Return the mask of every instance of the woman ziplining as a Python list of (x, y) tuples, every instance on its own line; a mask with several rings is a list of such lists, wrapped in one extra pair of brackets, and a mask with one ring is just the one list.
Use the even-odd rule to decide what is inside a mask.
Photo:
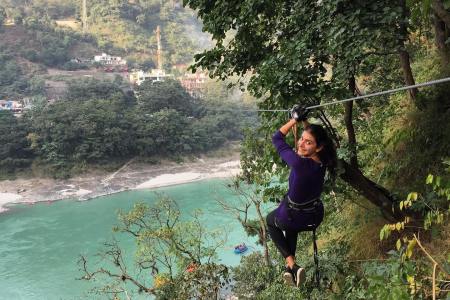
[[(272, 141), (278, 153), (291, 169), (289, 179), (289, 187), (288, 191), (277, 208), (266, 216), (269, 235), (287, 263), (282, 277), (287, 284), (299, 286), (305, 281), (305, 270), (296, 263), (295, 257), (298, 232), (315, 230), (323, 220), (324, 210), (320, 197), (323, 187), (325, 176), (327, 169), (331, 177), (334, 177), (337, 160), (335, 147), (324, 128), (319, 125), (307, 123), (308, 108), (295, 106), (291, 111), (291, 119), (274, 134)], [(293, 150), (291, 146), (286, 143), (285, 137), (288, 133), (298, 122), (303, 122), (304, 130), (297, 144), (297, 151)]]

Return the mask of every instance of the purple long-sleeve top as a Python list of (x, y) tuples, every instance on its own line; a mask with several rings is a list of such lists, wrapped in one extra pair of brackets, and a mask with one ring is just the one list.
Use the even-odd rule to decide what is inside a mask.
[[(285, 141), (285, 137), (279, 130), (273, 135), (272, 142), (281, 158), (287, 163), (291, 170), (289, 177), (289, 186), (288, 195), (293, 202), (299, 203), (303, 203), (319, 197), (322, 192), (326, 167), (310, 158), (300, 157)], [(287, 220), (286, 207), (286, 203), (282, 202), (277, 210), (277, 217), (281, 220)]]

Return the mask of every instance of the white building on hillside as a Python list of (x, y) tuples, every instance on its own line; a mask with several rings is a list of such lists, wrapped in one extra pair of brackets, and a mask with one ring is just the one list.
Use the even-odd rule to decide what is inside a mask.
[(132, 84), (141, 85), (144, 81), (149, 80), (152, 82), (164, 81), (166, 78), (170, 78), (174, 76), (171, 74), (166, 74), (164, 70), (158, 69), (152, 69), (151, 72), (145, 72), (141, 70), (138, 70), (130, 73), (130, 81)]
[(126, 64), (126, 60), (125, 60), (120, 57), (116, 56), (112, 56), (108, 54), (104, 53), (100, 54), (102, 55), (98, 55), (94, 56), (94, 61), (102, 64), (109, 65), (124, 65)]

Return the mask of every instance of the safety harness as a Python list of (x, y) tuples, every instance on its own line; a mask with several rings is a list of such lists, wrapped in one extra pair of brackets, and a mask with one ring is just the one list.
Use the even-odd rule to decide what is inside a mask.
[(295, 202), (290, 199), (289, 194), (285, 197), (287, 198), (288, 212), (288, 217), (291, 222), (292, 218), (289, 211), (289, 210), (302, 211), (307, 213), (311, 213), (315, 211), (317, 207), (321, 204), (321, 200), (319, 196), (311, 200), (305, 202), (299, 203)]
[[(316, 216), (315, 211), (321, 203), (320, 197), (315, 198), (306, 202), (300, 203), (295, 202), (290, 199), (289, 195), (286, 195), (288, 210), (288, 220), (292, 220), (291, 210), (302, 211), (308, 213), (314, 213), (314, 220)], [(316, 234), (316, 229), (318, 226), (315, 219), (313, 224), (308, 225), (313, 234), (313, 246), (314, 252), (315, 274), (315, 278), (317, 287), (319, 288), (320, 284), (319, 264), (318, 255), (317, 241)]]

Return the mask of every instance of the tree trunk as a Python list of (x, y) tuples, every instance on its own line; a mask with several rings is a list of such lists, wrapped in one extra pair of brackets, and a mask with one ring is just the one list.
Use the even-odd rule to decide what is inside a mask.
[[(392, 221), (400, 220), (404, 215), (399, 211), (392, 194), (387, 190), (364, 176), (358, 166), (356, 147), (357, 143), (356, 136), (352, 121), (353, 107), (353, 101), (349, 101), (344, 104), (345, 111), (344, 118), (351, 155), (349, 163), (341, 159), (339, 160), (339, 164), (343, 167), (344, 173), (340, 175), (341, 178), (377, 207), (379, 207), (383, 215), (387, 220)], [(352, 94), (355, 95), (356, 89), (356, 81), (354, 76), (351, 76), (348, 80), (348, 87)]]
[(450, 55), (449, 50), (446, 44), (447, 37), (448, 37), (446, 32), (445, 23), (435, 14), (434, 18), (435, 40), (436, 46), (441, 56), (444, 63), (444, 64), (448, 64), (450, 61)]
[[(348, 139), (349, 146), (350, 150), (350, 163), (353, 167), (357, 168), (358, 166), (356, 146), (357, 144), (356, 140), (356, 136), (352, 121), (353, 101), (349, 101), (344, 103), (345, 112), (344, 114), (344, 118)], [(349, 78), (349, 88), (352, 95), (355, 95), (356, 82), (354, 76)]]
[(266, 224), (264, 220), (264, 218), (261, 212), (260, 205), (260, 203), (255, 203), (254, 201), (255, 206), (259, 219), (260, 227), (262, 232), (261, 235), (261, 239), (263, 244), (264, 250), (264, 254), (265, 262), (266, 266), (270, 266), (270, 260), (268, 247), (267, 242), (267, 233)]
[(379, 207), (384, 217), (390, 221), (396, 221), (401, 220), (404, 216), (399, 210), (397, 205), (395, 203), (395, 199), (389, 191), (364, 176), (360, 170), (352, 165), (341, 159), (338, 163), (344, 168), (344, 173), (340, 175), (341, 178), (377, 207)]
[[(406, 0), (400, 0), (400, 6), (402, 10), (402, 18), (399, 23), (399, 29), (400, 37), (398, 42), (399, 44), (398, 52), (399, 54), (400, 62), (403, 73), (404, 80), (406, 85), (414, 85), (415, 81), (412, 72), (410, 62), (410, 57), (408, 52), (405, 47), (405, 42), (408, 38), (408, 33), (407, 24), (409, 15), (409, 11), (406, 5)], [(416, 88), (408, 90), (409, 97), (414, 103), (419, 89)]]
[(444, 22), (447, 28), (450, 28), (450, 14), (445, 8), (441, 0), (433, 0), (432, 4), (432, 8), (434, 12), (439, 19)]
[[(410, 62), (410, 57), (408, 52), (404, 49), (401, 49), (397, 52), (399, 52), (400, 62), (402, 68), (404, 79), (406, 85), (415, 85), (415, 81), (412, 72)], [(413, 89), (409, 89), (408, 92), (410, 99), (415, 102), (418, 91), (418, 90), (419, 89), (415, 88)]]

